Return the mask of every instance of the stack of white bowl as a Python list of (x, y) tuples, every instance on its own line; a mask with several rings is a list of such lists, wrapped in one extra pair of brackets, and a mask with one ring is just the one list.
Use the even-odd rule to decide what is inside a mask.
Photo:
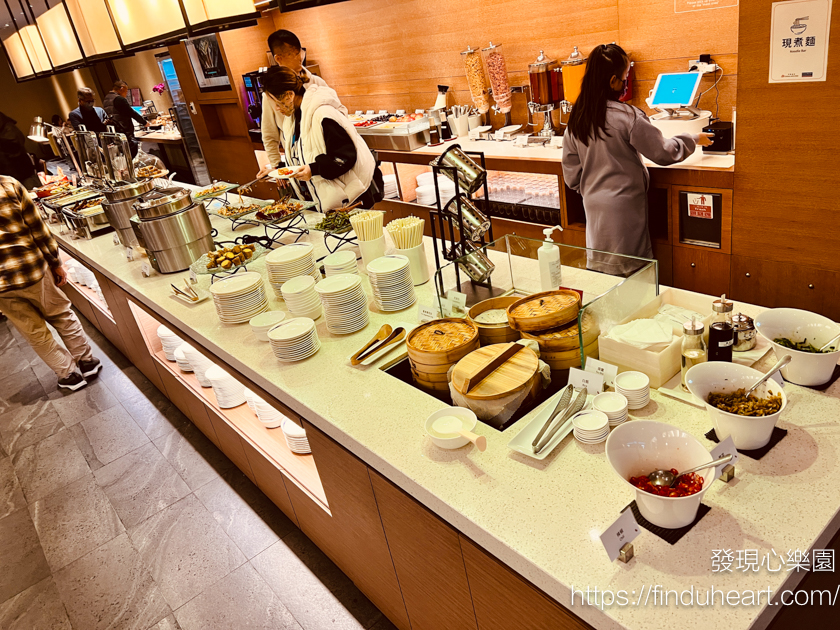
[(614, 382), (616, 392), (623, 395), (628, 400), (628, 408), (632, 410), (640, 409), (646, 406), (650, 400), (650, 378), (642, 372), (632, 371), (620, 373), (616, 378)]
[(323, 259), (325, 275), (327, 277), (340, 274), (359, 274), (355, 252), (348, 250), (342, 250), (329, 255)]
[(609, 418), (609, 425), (611, 429), (625, 422), (628, 418), (628, 401), (623, 395), (616, 392), (604, 392), (594, 397), (593, 404), (593, 408), (604, 413)]
[(306, 317), (314, 320), (319, 318), (323, 313), (321, 302), (315, 288), (315, 279), (307, 275), (292, 278), (292, 279), (284, 283), (281, 290), (283, 299), (284, 299), (291, 314), (295, 317)]
[[(436, 206), (436, 193), (433, 180), (430, 184), (423, 185), (416, 187), (416, 203), (421, 205)], [(438, 187), (441, 199), (441, 205), (445, 206), (447, 202), (455, 196), (455, 184), (447, 178), (441, 177), (438, 180)]]
[(315, 354), (320, 347), (320, 340), (317, 334), (314, 319), (301, 317), (286, 320), (269, 331), (268, 335), (272, 350), (278, 360), (285, 362), (291, 362), (303, 360)]
[(287, 418), (264, 400), (246, 387), (243, 392), (248, 405), (266, 428), (275, 428), (280, 426), (281, 422)]
[(384, 184), (384, 199), (398, 198), (399, 195), (398, 190), (397, 182), (397, 178), (395, 174), (387, 174), (383, 176)]
[(167, 359), (170, 361), (176, 361), (175, 352), (176, 349), (183, 344), (183, 340), (166, 327), (162, 325), (160, 325), (157, 330), (157, 334), (161, 342), (163, 350)]
[(247, 322), (258, 314), (268, 310), (268, 302), (262, 277), (258, 272), (244, 272), (230, 276), (211, 285), (210, 290), (214, 300), (217, 314), (221, 322), (227, 324), (237, 324)]
[(367, 270), (375, 302), (382, 311), (398, 311), (410, 307), (416, 300), (409, 259), (401, 255), (388, 255), (376, 259), (367, 266)]
[(185, 343), (181, 347), (187, 360), (191, 367), (200, 385), (207, 388), (212, 387), (212, 383), (206, 378), (206, 371), (215, 365), (215, 364), (191, 346)]
[(286, 440), (286, 442), (291, 451), (297, 454), (310, 454), (311, 450), (305, 430), (289, 418), (284, 418), (280, 426)]
[(276, 325), (282, 322), (286, 318), (286, 313), (282, 311), (267, 311), (252, 318), (249, 322), (253, 333), (256, 338), (261, 341), (268, 342), (269, 340), (267, 335), (268, 331)]
[(587, 444), (596, 444), (606, 441), (610, 431), (608, 416), (604, 413), (593, 409), (581, 411), (572, 418), (574, 429), (574, 436), (579, 442)]
[(269, 281), (277, 296), (282, 298), (281, 288), (284, 283), (297, 276), (306, 275), (312, 276), (316, 281), (320, 280), (320, 273), (316, 266), (313, 247), (311, 243), (293, 243), (271, 251), (265, 258)]
[(213, 365), (207, 370), (205, 375), (211, 384), (219, 406), (224, 409), (236, 407), (246, 402), (243, 387), (240, 383), (219, 366)]
[(362, 329), (369, 323), (369, 316), (367, 298), (363, 290), (360, 276), (353, 274), (340, 274), (321, 281), (315, 288), (320, 295), (324, 310), (328, 331), (334, 334), (349, 334)]
[(182, 343), (175, 351), (174, 355), (179, 368), (183, 372), (192, 372), (193, 370), (191, 365), (189, 361), (186, 357), (185, 351), (184, 349), (187, 344)]

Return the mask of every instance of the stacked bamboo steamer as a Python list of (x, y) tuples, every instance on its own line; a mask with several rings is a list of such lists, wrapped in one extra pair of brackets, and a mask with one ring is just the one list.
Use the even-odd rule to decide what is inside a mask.
[[(559, 370), (580, 367), (581, 361), (579, 327), (576, 320), (565, 326), (540, 332), (522, 334), (523, 338), (536, 341), (540, 348), (540, 358), (548, 364), (552, 370)], [(584, 352), (585, 356), (598, 357), (598, 342), (599, 330), (593, 315), (587, 311), (582, 317)]]
[(456, 318), (446, 318), (431, 321), (416, 328), (410, 333), (406, 341), (407, 350), (415, 383), (420, 387), (428, 390), (449, 391), (447, 375), (450, 367), (479, 347), (479, 331), (473, 322)]
[[(567, 369), (581, 365), (577, 320), (580, 308), (580, 295), (573, 291), (561, 289), (534, 294), (516, 301), (508, 307), (508, 319), (512, 328), (521, 332), (524, 338), (537, 341), (540, 347), (540, 358), (554, 370)], [(597, 341), (598, 331), (591, 314), (584, 313), (584, 350), (588, 356), (597, 356)]]
[(507, 320), (500, 323), (486, 323), (475, 321), (478, 316), (488, 311), (497, 309), (505, 311), (512, 304), (521, 298), (514, 296), (489, 298), (474, 305), (467, 313), (467, 319), (475, 324), (479, 333), (480, 345), (484, 346), (515, 341), (521, 337), (519, 331), (512, 329)]
[(482, 347), (470, 353), (458, 362), (452, 372), (452, 386), (469, 400), (478, 401), (496, 400), (527, 390), (528, 394), (521, 404), (526, 404), (535, 399), (541, 390), (541, 376), (539, 370), (539, 358), (531, 348), (524, 347), (466, 393), (466, 381), (508, 348), (510, 343), (501, 343)]

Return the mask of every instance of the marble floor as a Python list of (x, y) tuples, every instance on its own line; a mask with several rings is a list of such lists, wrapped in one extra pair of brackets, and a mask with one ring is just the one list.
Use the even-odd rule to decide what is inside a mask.
[(82, 320), (104, 368), (98, 378), (76, 393), (58, 389), (55, 376), (6, 321), (0, 322), (0, 626), (3, 630), (126, 629), (242, 630), (247, 628), (304, 630), (394, 630), (392, 624), (312, 542), (306, 537), (118, 351), (88, 323)]

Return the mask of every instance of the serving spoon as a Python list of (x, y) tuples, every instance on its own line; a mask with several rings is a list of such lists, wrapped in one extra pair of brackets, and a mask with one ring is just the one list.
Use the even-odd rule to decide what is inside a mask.
[(784, 355), (777, 363), (744, 393), (745, 398), (750, 396), (758, 387), (766, 381), (779, 370), (787, 365), (793, 358), (789, 355)]
[(838, 334), (820, 348), (819, 348), (818, 352), (823, 352), (828, 348), (834, 344), (839, 340), (840, 340), (840, 334)]
[(681, 472), (675, 475), (670, 471), (666, 470), (655, 470), (647, 476), (652, 485), (658, 487), (672, 487), (678, 478), (685, 474), (694, 472), (708, 468), (718, 466), (727, 463), (732, 459), (733, 455), (729, 454), (718, 459), (703, 465), (697, 466)]
[(437, 419), (432, 425), (432, 429), (438, 433), (451, 435), (456, 434), (460, 435), (474, 444), (480, 452), (485, 451), (487, 442), (485, 436), (481, 436), (470, 431), (463, 429), (461, 418), (454, 416), (445, 416)]

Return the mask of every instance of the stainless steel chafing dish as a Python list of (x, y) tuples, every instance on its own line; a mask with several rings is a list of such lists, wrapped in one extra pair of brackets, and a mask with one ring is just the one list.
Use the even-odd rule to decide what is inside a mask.
[(133, 182), (115, 182), (102, 190), (106, 200), (102, 205), (109, 222), (116, 229), (120, 242), (125, 246), (137, 246), (139, 243), (132, 228), (130, 220), (135, 213), (133, 206), (140, 196), (149, 192), (154, 188), (151, 180)]

